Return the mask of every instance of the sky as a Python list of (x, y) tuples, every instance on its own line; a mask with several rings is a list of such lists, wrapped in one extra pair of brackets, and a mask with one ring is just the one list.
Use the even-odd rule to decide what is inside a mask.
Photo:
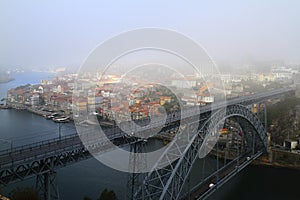
[(193, 39), (204, 47), (214, 60), (221, 63), (226, 62), (249, 63), (257, 61), (271, 61), (300, 62), (300, 0), (253, 0), (235, 1), (197, 0), (193, 1), (159, 0), (130, 0), (116, 1), (66, 0), (34, 1), (0, 0), (0, 68), (8, 68), (21, 67), (25, 68), (36, 67), (44, 68), (51, 67), (77, 67), (81, 65), (92, 50), (102, 42), (122, 32), (138, 28), (149, 27), (167, 28), (181, 33)]

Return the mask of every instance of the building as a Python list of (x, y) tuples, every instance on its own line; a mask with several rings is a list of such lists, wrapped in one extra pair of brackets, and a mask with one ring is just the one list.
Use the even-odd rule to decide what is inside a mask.
[(181, 99), (181, 101), (185, 102), (186, 105), (191, 106), (200, 105), (200, 104), (197, 98), (195, 98), (187, 96), (183, 96)]
[(287, 139), (285, 140), (284, 141), (284, 145), (283, 146), (287, 149), (291, 150), (296, 149), (297, 145), (298, 145), (298, 141), (296, 140)]
[(276, 77), (274, 78), (278, 80), (291, 79), (293, 75), (294, 74), (298, 72), (290, 68), (284, 67), (276, 67), (271, 70), (271, 73)]
[(38, 106), (40, 103), (40, 98), (39, 94), (36, 93), (32, 95), (31, 98), (31, 105), (34, 106)]
[(69, 95), (55, 94), (54, 95), (50, 97), (50, 105), (54, 106), (56, 109), (60, 109), (65, 111), (70, 110), (71, 110), (72, 104), (72, 96)]
[(138, 105), (140, 106), (131, 107), (129, 110), (129, 111), (131, 115), (131, 119), (134, 120), (139, 120), (144, 119), (148, 117), (149, 117), (149, 110), (150, 112), (149, 106), (145, 105)]
[(41, 85), (47, 85), (47, 80), (43, 80), (45, 79), (41, 80)]
[(275, 81), (276, 75), (274, 74), (258, 74), (258, 81), (263, 82), (270, 82)]
[(198, 96), (198, 101), (200, 101), (206, 103), (213, 103), (214, 101), (214, 96), (213, 96), (209, 94), (202, 94)]
[(9, 90), (7, 94), (7, 104), (10, 105), (14, 104), (15, 105), (21, 105), (26, 103), (24, 102), (29, 102), (31, 98), (32, 94), (29, 88), (21, 87), (23, 88), (18, 88)]
[(95, 97), (93, 96), (88, 96), (87, 99), (88, 112), (91, 113), (95, 112), (96, 109), (95, 104)]
[(172, 99), (172, 97), (170, 96), (160, 96), (160, 105), (164, 105), (166, 103), (170, 103)]
[(76, 115), (82, 115), (87, 113), (87, 99), (85, 98), (78, 97), (73, 99), (74, 100), (73, 105), (73, 113)]

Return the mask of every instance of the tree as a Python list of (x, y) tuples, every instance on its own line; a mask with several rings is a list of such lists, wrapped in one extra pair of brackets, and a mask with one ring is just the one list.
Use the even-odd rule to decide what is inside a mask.
[(12, 192), (12, 199), (15, 200), (40, 200), (39, 194), (38, 191), (32, 188), (26, 187), (28, 188), (19, 189), (21, 188), (14, 189)]
[(289, 97), (275, 104), (269, 105), (268, 104), (267, 111), (267, 120), (269, 128), (270, 131), (272, 135), (271, 136), (272, 141), (276, 144), (282, 144), (284, 140), (284, 139), (297, 137), (300, 133), (298, 126), (300, 122), (299, 118), (297, 116), (297, 109), (296, 107), (300, 104), (300, 100), (295, 97)]
[(104, 189), (101, 194), (99, 198), (96, 200), (117, 200), (116, 193), (115, 195), (114, 191), (106, 189)]

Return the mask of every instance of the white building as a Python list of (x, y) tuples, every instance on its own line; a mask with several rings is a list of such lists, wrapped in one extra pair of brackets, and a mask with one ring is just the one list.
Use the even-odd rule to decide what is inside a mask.
[(287, 139), (284, 141), (284, 145), (283, 146), (288, 149), (291, 150), (295, 149), (297, 147), (298, 143), (298, 141), (289, 139)]
[(31, 105), (34, 106), (39, 105), (39, 99), (40, 101), (39, 96), (38, 94), (33, 94), (31, 98)]
[(273, 75), (274, 75), (276, 79), (291, 79), (293, 74), (298, 72), (290, 68), (282, 67), (276, 67), (278, 68), (273, 68), (271, 71)]
[(198, 97), (198, 101), (201, 101), (207, 103), (213, 103), (214, 101), (214, 96), (210, 95), (201, 95), (199, 96)]

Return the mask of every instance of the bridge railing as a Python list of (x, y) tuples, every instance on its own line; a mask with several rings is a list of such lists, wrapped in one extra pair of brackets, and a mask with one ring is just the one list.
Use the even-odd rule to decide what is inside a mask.
[(38, 146), (47, 144), (51, 143), (56, 142), (70, 138), (78, 136), (77, 135), (77, 133), (73, 134), (63, 136), (50, 139), (37, 142), (32, 143), (19, 146), (11, 148), (10, 148), (3, 150), (0, 151), (0, 156), (3, 155), (8, 154), (12, 152), (23, 151), (21, 150), (27, 149), (32, 147), (33, 148)]

